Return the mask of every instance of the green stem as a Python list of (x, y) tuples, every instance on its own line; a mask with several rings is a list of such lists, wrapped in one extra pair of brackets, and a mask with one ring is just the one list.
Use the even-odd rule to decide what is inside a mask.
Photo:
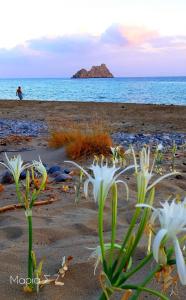
[(38, 196), (44, 188), (46, 181), (44, 177), (43, 176), (41, 184), (38, 190), (34, 190), (34, 194), (33, 192), (30, 204), (30, 208), (31, 207), (33, 206), (35, 201), (36, 201)]
[(99, 240), (101, 251), (102, 260), (103, 264), (103, 269), (106, 274), (107, 274), (107, 267), (105, 259), (104, 239), (103, 234), (103, 215), (104, 203), (103, 186), (103, 181), (100, 186), (100, 192), (98, 202), (98, 228)]
[(120, 261), (122, 254), (123, 256), (123, 251), (125, 248), (128, 241), (135, 226), (137, 218), (138, 218), (141, 208), (136, 208), (129, 227), (125, 238), (123, 242), (122, 246), (118, 255), (113, 265), (112, 270), (113, 275), (114, 273), (114, 272), (117, 266), (119, 261)]
[[(137, 207), (136, 208), (133, 216), (129, 227), (126, 235), (122, 244), (122, 246), (119, 254), (113, 265), (112, 272), (114, 273), (115, 270), (119, 261), (120, 260), (123, 253), (123, 251), (126, 247), (126, 246), (135, 227), (137, 219), (141, 211), (141, 208)], [(141, 183), (142, 177), (138, 177), (140, 178), (137, 178), (137, 183), (138, 190), (137, 199), (137, 204), (140, 203), (144, 203), (146, 194), (146, 191), (144, 187), (146, 183), (144, 182), (143, 184)], [(144, 177), (143, 180), (145, 181)], [(139, 181), (140, 179), (140, 182), (138, 182)]]
[[(113, 278), (113, 281), (116, 282), (116, 281), (119, 277), (122, 272), (122, 271), (126, 264), (129, 260), (133, 253), (141, 237), (143, 231), (143, 227), (142, 226), (140, 222), (140, 224), (139, 229), (136, 236), (134, 243), (130, 246), (129, 246), (127, 250), (127, 254), (124, 255), (123, 259), (122, 259), (117, 271)], [(144, 221), (143, 218), (141, 222), (143, 222)]]
[[(32, 215), (28, 215), (30, 216), (27, 216), (28, 226), (29, 241), (28, 250), (28, 277), (32, 283), (33, 275), (33, 271), (32, 254)], [(30, 284), (28, 285), (32, 287), (32, 284)]]
[[(168, 300), (170, 299), (161, 293), (155, 290), (148, 288), (140, 286), (133, 285), (131, 284), (132, 285), (128, 284), (130, 285), (126, 285), (121, 288), (129, 290), (128, 289), (136, 290), (140, 292), (144, 291), (154, 295), (163, 300)], [(132, 296), (131, 300), (136, 299), (138, 298), (133, 298), (133, 296)]]
[(99, 299), (100, 300), (107, 300), (112, 296), (113, 292), (107, 290), (108, 298), (103, 291), (103, 293), (102, 293)]
[(126, 273), (120, 278), (119, 285), (123, 283), (127, 280), (134, 274), (138, 271), (152, 259), (153, 255), (151, 252), (150, 254), (143, 259), (135, 268), (130, 271), (131, 272)]
[(19, 186), (19, 182), (16, 182), (15, 184), (16, 188), (16, 192), (18, 200), (18, 201), (20, 204), (24, 204), (24, 202), (22, 198), (21, 192)]
[[(122, 261), (113, 279), (114, 281), (115, 282), (119, 277), (123, 269), (127, 262), (133, 254), (141, 238), (144, 231), (145, 225), (146, 225), (149, 212), (149, 209), (147, 208), (145, 208), (143, 214), (143, 216), (140, 223), (139, 228), (137, 232), (135, 240), (130, 250)], [(149, 200), (148, 202), (151, 203), (153, 202), (154, 196), (154, 189), (152, 189), (150, 193)]]
[[(117, 191), (117, 185), (115, 184), (113, 184), (112, 189), (112, 225), (111, 242), (111, 250), (109, 260), (109, 266), (112, 266), (113, 254), (115, 241), (116, 235), (117, 218), (117, 196), (118, 198)], [(112, 273), (112, 269), (111, 267), (111, 271)]]

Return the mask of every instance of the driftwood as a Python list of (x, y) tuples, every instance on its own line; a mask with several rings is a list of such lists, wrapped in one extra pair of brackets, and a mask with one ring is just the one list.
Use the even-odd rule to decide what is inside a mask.
[[(6, 206), (0, 207), (0, 213), (6, 212), (6, 211), (19, 209), (24, 208), (24, 205), (20, 204), (10, 204), (12, 205), (8, 205)], [(57, 198), (51, 198), (51, 199), (40, 201), (35, 202), (34, 205), (34, 206), (38, 206), (52, 204), (52, 203), (57, 201), (59, 199)]]

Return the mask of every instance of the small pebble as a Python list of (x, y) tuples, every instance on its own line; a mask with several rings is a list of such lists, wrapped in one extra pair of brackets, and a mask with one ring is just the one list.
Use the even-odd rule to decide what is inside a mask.
[(22, 180), (26, 179), (26, 170), (23, 170), (20, 175), (20, 179)]
[(14, 182), (14, 180), (12, 174), (11, 175), (10, 171), (5, 171), (1, 174), (1, 178), (0, 183), (3, 184), (10, 184)]
[(66, 174), (69, 174), (71, 171), (69, 169), (65, 169), (62, 171)]
[(48, 174), (52, 174), (58, 171), (62, 171), (60, 166), (56, 165), (51, 167), (50, 167), (48, 171)]

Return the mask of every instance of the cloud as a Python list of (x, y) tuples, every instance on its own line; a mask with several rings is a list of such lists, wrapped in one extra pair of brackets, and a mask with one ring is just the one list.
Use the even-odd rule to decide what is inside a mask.
[(4, 49), (0, 49), (0, 63), (1, 67), (0, 72), (0, 77), (30, 77), (34, 76), (43, 77), (56, 77), (70, 76), (79, 69), (83, 67), (88, 68), (96, 64), (105, 63), (110, 67), (112, 72), (117, 76), (121, 76), (174, 75), (185, 74), (186, 64), (186, 36), (160, 36), (158, 32), (141, 27), (124, 26), (120, 24), (114, 24), (99, 36), (94, 36), (89, 34), (77, 35), (67, 35), (50, 38), (44, 37), (27, 41), (23, 44), (9, 50)]
[(159, 36), (158, 32), (151, 30), (149, 30), (143, 27), (131, 26), (126, 26), (119, 24), (113, 24), (112, 26), (108, 28), (102, 36), (102, 40), (106, 42), (116, 44), (122, 46), (131, 46), (129, 45), (135, 46), (140, 45), (154, 38)]
[(34, 50), (39, 51), (57, 53), (65, 53), (73, 51), (77, 51), (80, 49), (83, 51), (87, 51), (91, 48), (93, 48), (97, 46), (98, 40), (95, 36), (87, 35), (83, 34), (85, 35), (66, 35), (61, 37), (51, 38), (44, 38), (46, 37), (39, 39), (31, 40), (27, 42), (28, 47)]
[(186, 48), (186, 36), (169, 36), (165, 37), (160, 37), (151, 41), (152, 47), (162, 49), (166, 49), (170, 48), (181, 49)]

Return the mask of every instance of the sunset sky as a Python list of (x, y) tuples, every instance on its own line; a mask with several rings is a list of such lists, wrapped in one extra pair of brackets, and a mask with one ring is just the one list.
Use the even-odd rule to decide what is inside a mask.
[(1, 9), (0, 28), (0, 77), (68, 77), (81, 68), (86, 68), (102, 63), (106, 63), (115, 76), (173, 76), (186, 75), (186, 0), (180, 0), (56, 0), (0, 0)]

